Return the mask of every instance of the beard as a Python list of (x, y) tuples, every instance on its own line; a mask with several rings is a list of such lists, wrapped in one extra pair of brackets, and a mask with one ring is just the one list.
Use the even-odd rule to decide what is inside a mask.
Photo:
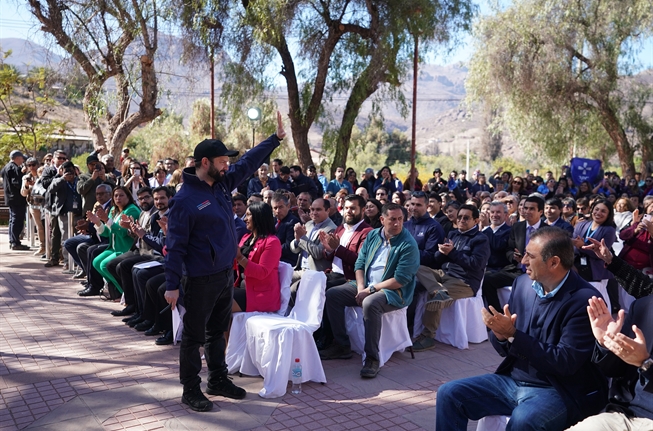
[(345, 223), (351, 226), (355, 225), (362, 220), (363, 216), (363, 212), (354, 215), (344, 217)]
[(153, 204), (151, 204), (148, 202), (143, 202), (140, 207), (142, 211), (148, 211), (152, 208)]
[(214, 181), (218, 182), (222, 182), (224, 177), (224, 173), (215, 168), (212, 164), (210, 166), (209, 164), (208, 174), (210, 177), (214, 179)]

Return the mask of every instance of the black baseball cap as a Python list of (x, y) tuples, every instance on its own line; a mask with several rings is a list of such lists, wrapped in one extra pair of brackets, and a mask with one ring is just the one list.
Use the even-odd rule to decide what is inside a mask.
[(95, 155), (89, 155), (86, 160), (86, 163), (87, 165), (94, 162), (99, 162), (99, 158)]
[(203, 157), (209, 158), (225, 156), (232, 157), (238, 156), (239, 152), (237, 151), (227, 149), (223, 142), (219, 140), (213, 139), (205, 139), (196, 146), (194, 150), (194, 157), (196, 161), (201, 161)]

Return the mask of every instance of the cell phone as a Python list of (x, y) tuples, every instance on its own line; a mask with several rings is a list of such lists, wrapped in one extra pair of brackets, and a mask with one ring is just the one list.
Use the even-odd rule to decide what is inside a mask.
[(96, 171), (100, 171), (102, 168), (102, 166), (98, 164), (96, 164), (94, 170)]
[(141, 172), (141, 170), (139, 169), (134, 169), (134, 175), (136, 175), (140, 176)]
[(649, 214), (645, 214), (643, 219), (647, 221), (651, 221), (653, 219), (653, 215)]

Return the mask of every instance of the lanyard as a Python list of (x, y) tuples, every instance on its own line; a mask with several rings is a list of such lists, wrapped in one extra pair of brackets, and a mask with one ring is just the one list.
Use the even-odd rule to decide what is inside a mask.
[(592, 224), (593, 223), (589, 223), (589, 226), (587, 231), (585, 235), (585, 242), (589, 242), (587, 240), (588, 238), (592, 238), (598, 229), (597, 227), (597, 229), (593, 231), (591, 230)]

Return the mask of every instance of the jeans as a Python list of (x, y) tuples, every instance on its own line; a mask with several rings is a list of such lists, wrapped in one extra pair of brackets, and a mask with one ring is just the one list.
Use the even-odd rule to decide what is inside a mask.
[(231, 318), (233, 283), (233, 270), (229, 269), (212, 275), (200, 277), (188, 277), (184, 286), (183, 302), (186, 309), (183, 320), (184, 324), (180, 349), (180, 381), (186, 391), (198, 386), (201, 381), (199, 375), (202, 365), (199, 349), (204, 344), (204, 351), (209, 373), (208, 378), (208, 384), (214, 383), (218, 379), (227, 375), (225, 356), (226, 343), (224, 334), (228, 329)]
[(21, 202), (12, 202), (8, 204), (9, 208), (9, 241), (11, 245), (21, 245), (20, 235), (23, 231), (25, 224), (27, 205), (26, 201)]
[(499, 415), (511, 416), (505, 431), (527, 431), (531, 430), (550, 431), (564, 430), (567, 424), (567, 412), (564, 401), (553, 387), (541, 387), (515, 381), (511, 377), (497, 374), (486, 374), (448, 382), (440, 387), (437, 394), (436, 409), (436, 431), (466, 431), (468, 420), (478, 420), (484, 416)]
[(82, 263), (78, 254), (77, 249), (78, 246), (83, 243), (92, 243), (93, 240), (91, 236), (87, 235), (77, 235), (65, 240), (63, 245), (76, 264), (82, 267)]

